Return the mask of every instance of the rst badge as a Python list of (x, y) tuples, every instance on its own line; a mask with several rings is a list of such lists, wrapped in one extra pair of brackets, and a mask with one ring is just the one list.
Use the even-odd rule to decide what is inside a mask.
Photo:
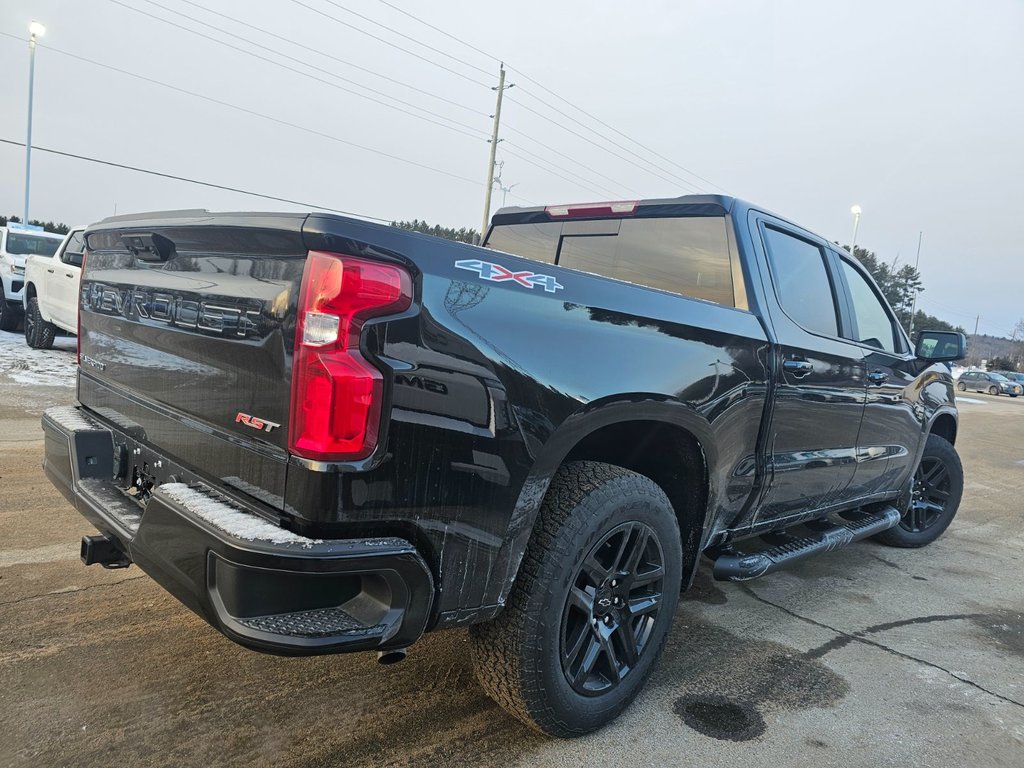
[(546, 292), (553, 293), (564, 288), (554, 276), (534, 273), (529, 271), (514, 272), (499, 264), (472, 259), (455, 261), (455, 267), (477, 273), (482, 279), (495, 282), (502, 282), (510, 280), (523, 287), (531, 289), (538, 285), (543, 287)]
[(235, 422), (240, 423), (257, 430), (269, 432), (275, 428), (279, 428), (280, 424), (261, 419), (245, 413), (239, 412), (236, 416)]

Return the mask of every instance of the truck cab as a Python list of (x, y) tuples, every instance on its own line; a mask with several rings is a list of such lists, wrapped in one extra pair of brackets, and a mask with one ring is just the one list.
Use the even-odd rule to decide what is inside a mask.
[(53, 256), (60, 244), (64, 236), (44, 231), (42, 227), (11, 222), (4, 227), (0, 227), (0, 330), (9, 331), (15, 330), (23, 315), (23, 293), (25, 281), (26, 258), (33, 255)]

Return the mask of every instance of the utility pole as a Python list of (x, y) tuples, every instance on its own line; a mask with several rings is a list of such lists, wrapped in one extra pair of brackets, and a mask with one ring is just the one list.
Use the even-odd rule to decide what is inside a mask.
[[(481, 237), (485, 235), (489, 224), (490, 216), (492, 189), (494, 181), (494, 173), (497, 145), (499, 141), (499, 132), (501, 109), (504, 89), (506, 91), (505, 80), (506, 71), (501, 61), (499, 72), (499, 83), (496, 89), (497, 95), (492, 134), (490, 141), (490, 147), (482, 227), (480, 231)], [(515, 87), (511, 83), (507, 88)]]
[[(908, 335), (910, 336), (912, 342), (913, 340), (914, 321), (916, 310), (916, 301), (919, 290), (915, 287), (912, 304)], [(915, 263), (915, 271), (917, 271), (919, 265), (921, 246), (923, 231), (919, 231), (919, 238)]]

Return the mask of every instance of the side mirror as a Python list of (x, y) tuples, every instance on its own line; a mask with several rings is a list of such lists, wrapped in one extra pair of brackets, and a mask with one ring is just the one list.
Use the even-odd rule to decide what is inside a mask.
[(65, 263), (77, 267), (81, 267), (83, 263), (83, 253), (79, 252), (70, 252), (65, 254)]
[(915, 356), (920, 359), (932, 362), (946, 362), (960, 360), (966, 356), (966, 335), (957, 332), (937, 331), (926, 330), (919, 333), (915, 348)]

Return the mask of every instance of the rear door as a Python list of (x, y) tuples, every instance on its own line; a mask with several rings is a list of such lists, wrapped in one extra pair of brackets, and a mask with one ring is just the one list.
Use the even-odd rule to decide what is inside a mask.
[(807, 513), (845, 501), (856, 467), (856, 443), (865, 402), (863, 351), (841, 335), (846, 320), (840, 292), (829, 267), (828, 245), (818, 237), (770, 216), (755, 213), (751, 215), (752, 235), (762, 265), (769, 318), (778, 342), (774, 364), (777, 387), (771, 415), (766, 459), (769, 478), (755, 523), (759, 524)]

